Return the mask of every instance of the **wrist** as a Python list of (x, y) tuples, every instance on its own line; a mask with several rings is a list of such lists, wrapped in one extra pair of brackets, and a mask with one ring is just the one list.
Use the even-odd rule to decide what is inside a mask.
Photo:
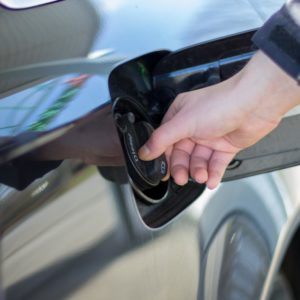
[(237, 94), (243, 95), (243, 99), (246, 103), (246, 106), (252, 110), (259, 111), (259, 114), (263, 117), (269, 118), (271, 120), (279, 120), (291, 109), (299, 104), (300, 104), (300, 88), (295, 80), (288, 75), (267, 56), (262, 51), (258, 51), (246, 66), (238, 75)]

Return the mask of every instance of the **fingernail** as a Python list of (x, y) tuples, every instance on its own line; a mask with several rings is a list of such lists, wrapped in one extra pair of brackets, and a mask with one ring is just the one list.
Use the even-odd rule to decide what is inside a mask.
[(149, 155), (150, 153), (150, 149), (145, 145), (141, 147), (138, 153), (140, 158), (142, 159), (146, 159)]
[(161, 179), (161, 181), (163, 181), (164, 182), (169, 180), (170, 175), (168, 173), (166, 176)]
[(200, 183), (201, 184), (206, 183), (208, 179), (208, 175), (206, 170), (201, 168), (196, 171), (195, 178), (194, 178), (196, 182)]
[(206, 184), (209, 189), (212, 190), (216, 189), (219, 183), (218, 181), (207, 181), (207, 183)]

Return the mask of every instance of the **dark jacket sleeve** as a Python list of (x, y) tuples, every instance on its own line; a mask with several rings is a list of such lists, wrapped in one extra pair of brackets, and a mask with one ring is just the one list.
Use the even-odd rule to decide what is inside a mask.
[(257, 31), (253, 38), (253, 42), (278, 65), (292, 77), (299, 81), (300, 79), (300, 0), (290, 0), (264, 24), (262, 28)]

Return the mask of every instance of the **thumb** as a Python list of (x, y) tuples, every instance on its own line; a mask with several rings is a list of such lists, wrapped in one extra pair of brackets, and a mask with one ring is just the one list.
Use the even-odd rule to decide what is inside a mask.
[(169, 147), (181, 140), (188, 137), (188, 132), (186, 126), (182, 126), (182, 123), (179, 118), (174, 117), (174, 118), (167, 122), (163, 124), (153, 132), (151, 136), (147, 142), (143, 146), (139, 151), (139, 157), (144, 160), (152, 160), (158, 157), (164, 153), (167, 149)]

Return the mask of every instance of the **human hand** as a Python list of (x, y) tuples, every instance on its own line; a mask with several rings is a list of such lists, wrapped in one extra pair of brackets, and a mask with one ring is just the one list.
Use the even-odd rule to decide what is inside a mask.
[(178, 95), (170, 107), (164, 118), (160, 127), (156, 129), (148, 141), (139, 151), (140, 159), (151, 160), (165, 152), (169, 167), (169, 173), (174, 179), (177, 184), (182, 185), (186, 184), (190, 176), (200, 183), (206, 183), (209, 189), (213, 189), (219, 184), (228, 165), (239, 151), (254, 144), (266, 135), (276, 127), (285, 113), (300, 102), (300, 89), (296, 82), (285, 73), (264, 54), (259, 50), (244, 69), (228, 80), (210, 87)]

